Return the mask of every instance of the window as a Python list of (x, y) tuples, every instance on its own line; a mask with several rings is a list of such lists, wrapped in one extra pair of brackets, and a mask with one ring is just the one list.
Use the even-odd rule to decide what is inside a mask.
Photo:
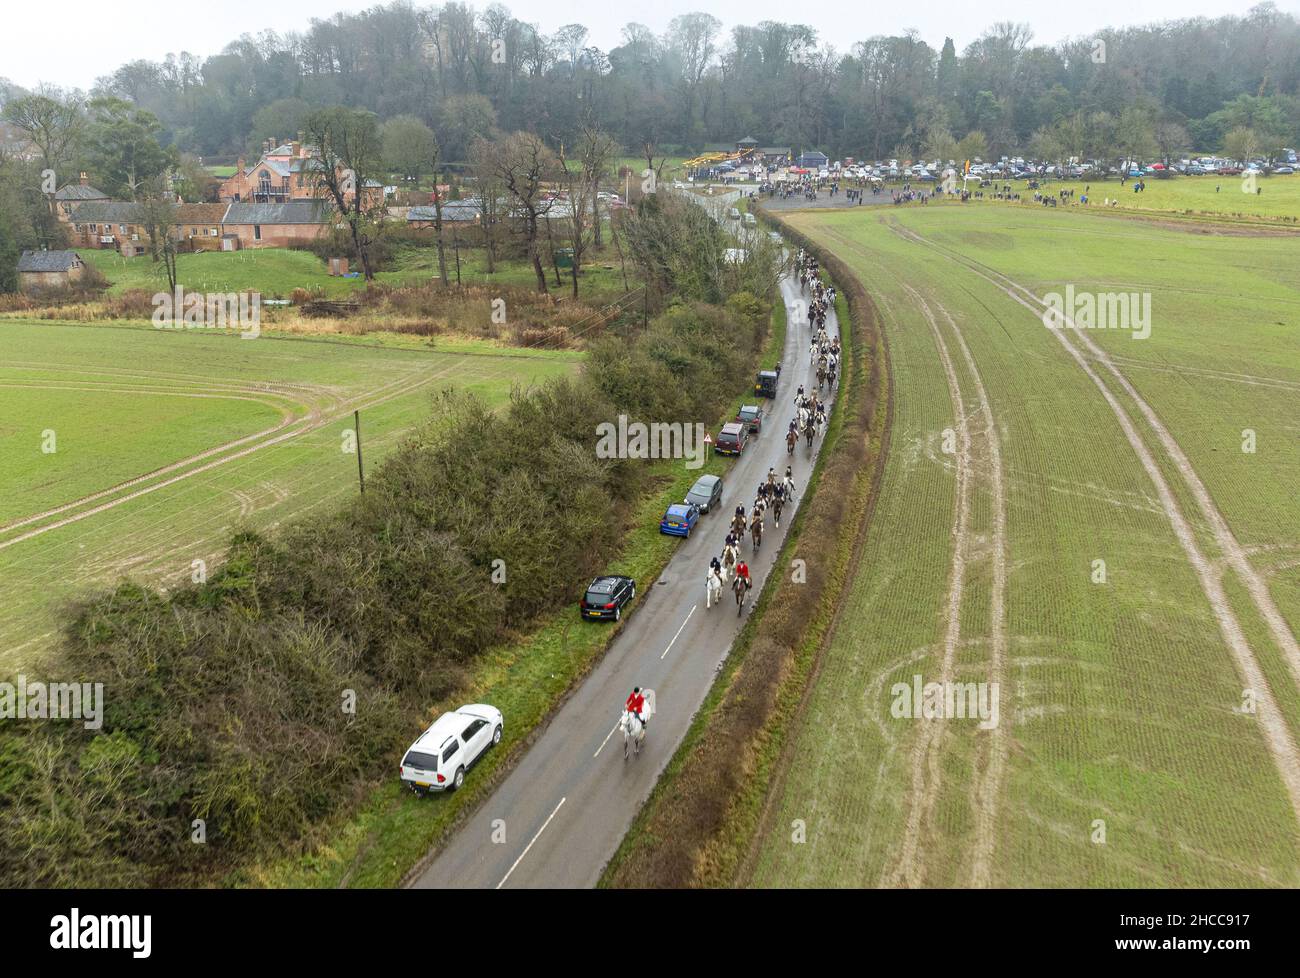
[(408, 752), (403, 761), (403, 765), (425, 771), (437, 771), (437, 756), (433, 754), (429, 754), (418, 751), (412, 750)]
[(254, 236), (255, 240), (261, 240), (261, 229), (260, 225), (254, 225)]
[(77, 233), (81, 233), (83, 230), (83, 226), (80, 224), (73, 225)]
[(119, 224), (118, 226), (120, 234), (126, 234), (126, 224)]
[(486, 721), (480, 719), (476, 719), (462, 732), (461, 739), (467, 743), (482, 727), (486, 725)]
[(460, 744), (453, 739), (451, 745), (446, 749), (442, 755), (442, 759), (443, 763), (447, 763), (457, 752)]

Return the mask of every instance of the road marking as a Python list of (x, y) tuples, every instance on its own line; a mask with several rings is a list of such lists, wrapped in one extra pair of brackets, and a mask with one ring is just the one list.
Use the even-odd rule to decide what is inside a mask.
[(616, 722), (614, 726), (609, 733), (598, 749), (593, 755), (593, 759), (596, 758), (612, 736), (614, 732), (618, 730), (621, 723), (621, 717), (620, 721)]
[(497, 885), (496, 889), (502, 888), (517, 867), (558, 812), (567, 799), (566, 797), (562, 797), (556, 807), (540, 828), (528, 845), (512, 865), (510, 869)]
[(673, 639), (661, 655), (661, 660), (663, 660), (671, 649), (692, 615), (698, 607), (696, 603), (692, 608), (679, 628)]

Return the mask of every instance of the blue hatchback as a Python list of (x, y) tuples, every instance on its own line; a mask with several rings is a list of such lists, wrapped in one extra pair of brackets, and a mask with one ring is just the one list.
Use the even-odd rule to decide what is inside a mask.
[(660, 522), (660, 533), (689, 537), (691, 531), (700, 517), (700, 509), (695, 504), (674, 504), (669, 506), (664, 516)]

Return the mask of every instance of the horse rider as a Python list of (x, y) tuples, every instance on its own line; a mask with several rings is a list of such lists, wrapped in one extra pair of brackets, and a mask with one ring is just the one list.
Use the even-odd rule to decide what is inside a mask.
[(645, 702), (645, 698), (638, 685), (629, 695), (625, 704), (625, 709), (635, 715), (644, 729), (647, 725), (643, 713)]
[(745, 581), (746, 587), (748, 589), (752, 588), (752, 583), (747, 564), (742, 558), (735, 567), (736, 577)]

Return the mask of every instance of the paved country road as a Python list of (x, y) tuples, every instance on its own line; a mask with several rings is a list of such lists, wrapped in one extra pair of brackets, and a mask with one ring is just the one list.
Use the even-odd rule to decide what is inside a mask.
[[(817, 438), (811, 455), (801, 440), (789, 457), (783, 435), (793, 414), (793, 399), (799, 384), (816, 389), (805, 316), (798, 322), (789, 317), (777, 398), (765, 402), (765, 425), (726, 476), (722, 506), (702, 517), (690, 539), (683, 541), (657, 581), (637, 581), (636, 607), (598, 665), (573, 693), (504, 780), (448, 840), (413, 885), (420, 888), (593, 887), (686, 732), (742, 625), (729, 591), (724, 591), (722, 604), (705, 609), (704, 580), (710, 558), (720, 552), (730, 516), (739, 503), (750, 509), (757, 487), (772, 466), (781, 474), (792, 463), (798, 505), (822, 439)], [(622, 735), (615, 730), (627, 694), (637, 685), (656, 690), (656, 708), (640, 755), (624, 761)], [(773, 560), (795, 513), (787, 505), (779, 531), (766, 518), (763, 543), (756, 557), (748, 537), (742, 550), (756, 585), (749, 609), (773, 573)], [(788, 309), (801, 299), (798, 282), (787, 276), (780, 285)], [(827, 332), (834, 337), (838, 328), (833, 309), (827, 319)], [(603, 623), (583, 623), (583, 627), (610, 627)]]

